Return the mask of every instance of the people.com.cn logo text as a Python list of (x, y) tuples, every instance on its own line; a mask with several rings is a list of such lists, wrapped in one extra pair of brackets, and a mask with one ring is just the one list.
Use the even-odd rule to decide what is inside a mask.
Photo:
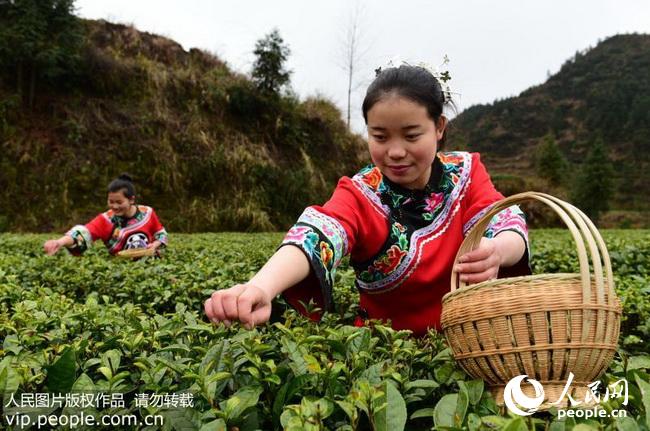
[[(520, 375), (511, 379), (506, 385), (504, 392), (504, 401), (509, 411), (519, 416), (529, 416), (536, 412), (545, 401), (545, 394), (542, 384), (536, 380), (530, 378), (526, 375)], [(628, 404), (628, 384), (626, 379), (621, 379), (604, 387), (604, 394), (600, 390), (601, 382), (597, 381), (587, 384), (588, 388), (585, 392), (585, 399), (581, 401), (574, 399), (571, 395), (571, 386), (574, 376), (570, 371), (569, 377), (561, 395), (556, 401), (546, 404), (559, 407), (567, 405), (566, 399), (571, 407), (577, 407), (581, 405), (585, 407), (594, 405), (615, 398), (623, 398), (622, 406)], [(625, 416), (627, 412), (623, 410), (616, 410), (608, 413), (601, 409), (594, 407), (592, 415), (588, 415), (584, 411), (578, 412), (567, 410), (558, 410), (558, 417), (588, 417), (604, 417), (608, 416), (617, 417)], [(532, 398), (522, 392), (521, 383), (525, 380), (534, 388), (535, 394)]]

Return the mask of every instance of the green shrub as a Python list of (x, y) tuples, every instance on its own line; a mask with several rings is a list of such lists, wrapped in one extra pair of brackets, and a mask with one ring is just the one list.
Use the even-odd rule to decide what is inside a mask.
[[(338, 271), (334, 294), (338, 307), (316, 324), (288, 310), (278, 321), (247, 331), (235, 325), (229, 329), (204, 322), (202, 303), (212, 291), (246, 281), (262, 266), (281, 240), (283, 234), (228, 234), (174, 235), (163, 259), (128, 261), (108, 257), (105, 249), (99, 245), (77, 259), (62, 252), (53, 257), (43, 256), (42, 245), (47, 236), (3, 234), (0, 239), (0, 380), (6, 401), (9, 394), (76, 390), (124, 393), (125, 409), (100, 409), (102, 414), (163, 415), (166, 429), (253, 429), (428, 430), (432, 427), (487, 431), (521, 429), (620, 429), (622, 423), (615, 418), (558, 420), (551, 413), (537, 413), (524, 421), (497, 407), (484, 382), (470, 379), (454, 362), (443, 338), (433, 331), (421, 339), (411, 338), (409, 331), (395, 331), (377, 322), (361, 328), (352, 326), (359, 298), (353, 288), (353, 273), (346, 258)], [(633, 429), (644, 429), (648, 412), (646, 385), (650, 385), (648, 349), (650, 312), (648, 264), (649, 231), (604, 231), (624, 308), (620, 352), (601, 380), (608, 384), (625, 377), (629, 382), (630, 400), (624, 407), (618, 398), (602, 404), (605, 409), (624, 408), (629, 412), (625, 424)], [(535, 272), (576, 271), (572, 240), (564, 231), (531, 231)], [(139, 393), (156, 394), (191, 393), (194, 406), (185, 408), (135, 408), (132, 400)], [(59, 408), (45, 413), (63, 413)], [(4, 415), (16, 412), (5, 408)]]

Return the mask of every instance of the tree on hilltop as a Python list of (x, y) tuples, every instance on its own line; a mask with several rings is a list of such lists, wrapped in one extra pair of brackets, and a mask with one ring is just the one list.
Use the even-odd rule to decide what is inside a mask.
[(547, 133), (542, 139), (537, 148), (536, 161), (536, 166), (538, 175), (543, 178), (548, 180), (552, 185), (557, 186), (562, 185), (565, 181), (567, 175), (568, 163), (561, 151), (552, 133)]
[(572, 200), (575, 205), (586, 213), (590, 219), (597, 223), (601, 214), (609, 209), (609, 202), (613, 188), (613, 183), (612, 178), (614, 173), (614, 169), (606, 151), (602, 138), (598, 138), (595, 142), (583, 164), (577, 176), (572, 195)]
[(277, 29), (273, 29), (270, 33), (256, 42), (254, 53), (256, 58), (253, 65), (252, 78), (258, 88), (265, 93), (270, 94), (278, 94), (282, 88), (289, 83), (291, 72), (286, 69), (285, 64), (291, 51), (284, 42)]

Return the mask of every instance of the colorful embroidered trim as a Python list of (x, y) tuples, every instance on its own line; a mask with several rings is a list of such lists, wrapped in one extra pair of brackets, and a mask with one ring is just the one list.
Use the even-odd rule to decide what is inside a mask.
[(83, 225), (76, 225), (70, 229), (65, 235), (70, 236), (74, 242), (73, 246), (68, 249), (72, 252), (82, 253), (92, 246), (92, 237), (88, 229)]
[(318, 211), (309, 206), (299, 218), (295, 225), (286, 234), (281, 245), (292, 244), (301, 248), (309, 258), (319, 280), (326, 282), (329, 286), (333, 286), (335, 270), (339, 265), (343, 257), (349, 252), (347, 235), (344, 229), (337, 220)]
[[(454, 207), (458, 205), (470, 180), (472, 164), (471, 154), (466, 152), (438, 153), (443, 169), (440, 187), (441, 191), (436, 193), (443, 193), (443, 197), (431, 195), (424, 205), (432, 206), (437, 213), (431, 223), (419, 229), (414, 230), (411, 235), (403, 235), (400, 222), (391, 218), (392, 223), (389, 239), (371, 265), (365, 267), (354, 265), (359, 289), (370, 291), (378, 291), (396, 287), (404, 277), (414, 261), (417, 265), (421, 251), (419, 244), (422, 240), (435, 233), (447, 222), (456, 211)], [(382, 180), (375, 190), (387, 190)], [(373, 201), (375, 196), (381, 203), (381, 194), (373, 193)], [(370, 187), (367, 180), (362, 182)]]

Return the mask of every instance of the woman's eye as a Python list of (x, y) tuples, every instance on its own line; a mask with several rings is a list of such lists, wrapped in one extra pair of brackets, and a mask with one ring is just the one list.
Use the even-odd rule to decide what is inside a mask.
[(377, 141), (381, 141), (385, 140), (385, 136), (383, 135), (373, 135), (373, 139)]
[(406, 135), (406, 139), (410, 141), (413, 141), (418, 139), (421, 135), (422, 134), (409, 134), (411, 135)]

